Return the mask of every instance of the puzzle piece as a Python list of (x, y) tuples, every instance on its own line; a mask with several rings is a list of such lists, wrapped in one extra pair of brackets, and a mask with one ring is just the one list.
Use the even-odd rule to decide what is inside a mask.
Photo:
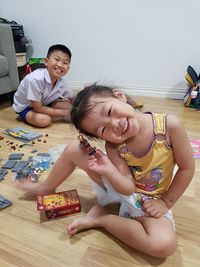
[(0, 209), (2, 209), (8, 206), (12, 205), (12, 202), (1, 195), (0, 196)]
[(4, 180), (4, 178), (8, 173), (8, 171), (3, 169), (0, 169), (0, 181)]
[(37, 156), (46, 157), (50, 157), (52, 156), (48, 153), (38, 153)]
[(12, 172), (17, 172), (21, 169), (22, 169), (28, 165), (29, 163), (29, 161), (20, 161), (12, 168)]
[(9, 155), (9, 160), (18, 160), (23, 159), (21, 158), (25, 155), (22, 153), (14, 153)]
[(11, 169), (16, 165), (17, 161), (15, 160), (9, 160), (1, 167), (4, 169)]

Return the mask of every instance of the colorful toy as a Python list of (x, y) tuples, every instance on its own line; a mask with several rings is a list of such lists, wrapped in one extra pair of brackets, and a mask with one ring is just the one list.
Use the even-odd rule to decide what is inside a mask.
[(51, 158), (50, 155), (48, 156), (37, 156), (32, 159), (32, 166), (37, 169), (40, 169), (40, 172), (44, 172), (48, 170), (53, 162), (52, 156)]
[(37, 196), (37, 210), (44, 211), (46, 212), (46, 215), (48, 219), (54, 218), (71, 214), (76, 213), (81, 211), (81, 207), (79, 197), (76, 189), (72, 189), (74, 190), (70, 190), (56, 193), (48, 195)]
[(193, 108), (200, 109), (200, 75), (198, 76), (195, 70), (190, 66), (187, 67), (187, 72), (185, 76), (186, 79), (188, 83), (188, 89), (184, 97), (184, 106)]
[(200, 159), (200, 139), (191, 139), (189, 140), (193, 151), (193, 157), (196, 159)]
[(38, 182), (38, 170), (32, 167), (24, 167), (26, 168), (22, 168), (18, 170), (14, 178), (13, 177), (13, 181), (25, 179), (29, 179), (30, 178), (32, 182)]
[(80, 142), (81, 148), (85, 149), (91, 157), (92, 154), (93, 155), (97, 154), (96, 153), (96, 148), (91, 146), (87, 140), (84, 136), (80, 134), (78, 137), (78, 138)]

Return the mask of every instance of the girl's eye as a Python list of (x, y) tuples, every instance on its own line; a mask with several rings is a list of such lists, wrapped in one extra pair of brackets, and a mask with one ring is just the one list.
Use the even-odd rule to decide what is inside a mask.
[(102, 136), (105, 130), (105, 127), (103, 127), (102, 132)]
[(108, 112), (108, 116), (112, 115), (111, 114), (111, 107)]

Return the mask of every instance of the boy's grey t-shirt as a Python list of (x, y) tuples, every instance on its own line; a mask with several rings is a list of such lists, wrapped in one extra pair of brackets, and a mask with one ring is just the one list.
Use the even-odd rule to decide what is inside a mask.
[(68, 87), (65, 81), (62, 77), (59, 78), (56, 84), (52, 90), (52, 85), (51, 78), (50, 78), (48, 70), (44, 68), (40, 69), (38, 69), (27, 75), (21, 82), (14, 96), (14, 100), (13, 107), (16, 112), (19, 113), (21, 112), (28, 107), (31, 107), (31, 101), (36, 101), (41, 102), (44, 106), (48, 105), (59, 98), (60, 97), (65, 97), (69, 98), (69, 99), (73, 97), (73, 93)]

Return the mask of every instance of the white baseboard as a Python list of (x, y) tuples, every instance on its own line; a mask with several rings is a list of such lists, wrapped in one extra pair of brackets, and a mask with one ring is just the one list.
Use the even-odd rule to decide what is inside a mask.
[[(128, 95), (139, 96), (161, 97), (162, 98), (180, 99), (184, 99), (183, 98), (187, 89), (185, 88), (172, 88), (162, 87), (164, 88), (159, 87), (155, 87), (135, 86), (130, 86), (116, 85), (116, 89), (117, 88), (122, 91), (126, 94)], [(68, 81), (69, 88), (76, 92), (80, 90), (84, 87), (84, 83), (76, 82), (71, 81), (71, 82)]]

